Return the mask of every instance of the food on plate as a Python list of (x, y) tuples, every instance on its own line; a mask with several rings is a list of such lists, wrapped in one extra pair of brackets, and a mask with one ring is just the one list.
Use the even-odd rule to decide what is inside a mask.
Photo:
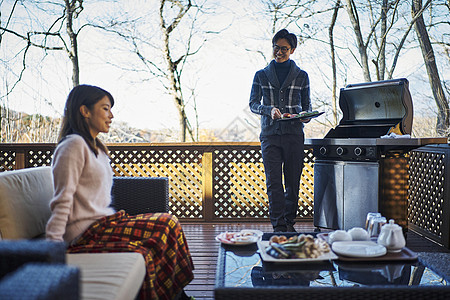
[(347, 231), (343, 230), (337, 230), (329, 234), (329, 241), (328, 239), (329, 244), (332, 244), (333, 242), (340, 241), (352, 241), (352, 236)]
[[(286, 236), (282, 235), (283, 236), (273, 235), (269, 240), (269, 244), (273, 243), (277, 243), (280, 244), (284, 243), (289, 240)], [(290, 239), (292, 240), (296, 237), (292, 237)]]
[(309, 112), (307, 111), (303, 111), (298, 114), (285, 113), (282, 115), (282, 119), (300, 118), (304, 118), (313, 117), (319, 114), (320, 113), (316, 110), (314, 111)]
[(320, 239), (315, 238), (311, 235), (300, 234), (300, 235), (288, 238), (282, 235), (281, 236), (275, 235), (270, 238), (269, 243), (269, 247), (266, 248), (266, 253), (275, 258), (285, 259), (294, 258), (316, 258), (330, 251), (329, 245), (324, 241)]
[(359, 227), (355, 227), (350, 229), (349, 228), (348, 232), (351, 236), (352, 237), (352, 241), (366, 241), (370, 239), (369, 234), (364, 228)]
[(261, 237), (263, 234), (263, 232), (259, 230), (244, 229), (240, 231), (240, 235), (243, 236), (255, 236), (255, 235), (259, 237)]
[(284, 119), (288, 118), (292, 118), (296, 116), (297, 116), (297, 114), (285, 113), (282, 115), (283, 120)]
[(298, 114), (299, 117), (304, 117), (313, 116), (319, 113), (316, 109), (315, 111), (307, 112), (308, 111), (303, 111)]
[(234, 244), (253, 243), (258, 241), (262, 235), (262, 232), (255, 230), (242, 230), (239, 232), (224, 232), (220, 234), (216, 237), (217, 240), (227, 244)]

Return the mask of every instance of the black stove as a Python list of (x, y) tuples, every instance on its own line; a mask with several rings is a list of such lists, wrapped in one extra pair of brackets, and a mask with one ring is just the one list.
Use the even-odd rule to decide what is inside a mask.
[(355, 227), (364, 227), (367, 212), (379, 212), (388, 219), (392, 218), (405, 229), (407, 228), (407, 192), (408, 166), (407, 153), (411, 150), (429, 144), (448, 143), (448, 138), (410, 138), (413, 121), (413, 105), (408, 80), (402, 78), (391, 80), (348, 85), (340, 90), (339, 105), (343, 115), (339, 125), (329, 131), (323, 139), (312, 139), (308, 141), (313, 147), (315, 159), (314, 172), (314, 225), (318, 227), (346, 230)]
[(376, 161), (388, 155), (402, 154), (409, 151), (425, 145), (446, 143), (447, 138), (400, 138), (335, 138), (313, 139), (306, 140), (313, 146), (315, 158), (321, 160), (366, 161)]
[(413, 105), (407, 81), (405, 78), (392, 80), (355, 84), (351, 84), (340, 90), (339, 103), (343, 115), (339, 125), (329, 131), (323, 139), (311, 139), (316, 159), (363, 160), (376, 160), (389, 151), (404, 151), (407, 144), (417, 146), (418, 141), (400, 138), (380, 138), (393, 133), (402, 136), (411, 134), (413, 115)]

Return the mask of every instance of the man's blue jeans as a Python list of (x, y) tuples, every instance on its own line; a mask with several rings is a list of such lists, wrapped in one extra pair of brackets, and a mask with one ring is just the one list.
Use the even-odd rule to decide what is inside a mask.
[(286, 227), (286, 224), (293, 225), (297, 214), (299, 189), (303, 166), (304, 150), (304, 133), (296, 135), (273, 135), (260, 137), (262, 154), (266, 177), (266, 185), (269, 202), (269, 206), (270, 220), (273, 227)]

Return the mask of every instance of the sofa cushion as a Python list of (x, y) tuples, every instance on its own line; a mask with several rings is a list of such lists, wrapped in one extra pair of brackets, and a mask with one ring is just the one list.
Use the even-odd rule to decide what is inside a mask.
[(28, 263), (37, 263), (64, 264), (66, 261), (66, 245), (64, 242), (54, 241), (49, 241), (42, 239), (35, 239), (31, 240), (4, 240), (0, 241), (0, 278), (9, 273)]
[(118, 300), (135, 299), (139, 291), (145, 276), (146, 271), (145, 266), (145, 261), (142, 254), (131, 252), (125, 253), (94, 253), (66, 254), (66, 260), (68, 265), (77, 266), (81, 271), (81, 277), (82, 295), (81, 299), (85, 300), (90, 299), (116, 299)]
[(7, 299), (11, 300), (18, 299), (36, 299), (57, 300), (61, 299), (68, 300), (78, 300), (81, 288), (79, 285), (79, 271), (76, 267), (59, 264), (29, 263), (4, 277), (0, 282), (0, 299)]
[(36, 167), (12, 171), (7, 171), (0, 173), (0, 239), (27, 239), (42, 236), (45, 232), (46, 224), (51, 214), (49, 203), (53, 195), (53, 187), (51, 167)]

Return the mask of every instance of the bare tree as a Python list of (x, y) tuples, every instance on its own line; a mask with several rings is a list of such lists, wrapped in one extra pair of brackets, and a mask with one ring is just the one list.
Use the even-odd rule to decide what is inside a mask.
[(271, 15), (271, 31), (272, 35), (281, 28), (286, 28), (295, 23), (299, 19), (305, 17), (310, 14), (310, 6), (316, 1), (308, 0), (263, 0), (262, 2), (266, 7), (266, 11), (265, 13)]
[[(443, 70), (450, 68), (450, 1), (443, 1), (441, 2), (432, 2), (428, 10), (429, 14), (429, 22), (426, 24), (428, 33), (431, 41), (433, 45), (437, 45), (440, 47), (434, 50), (436, 51), (435, 55), (437, 60), (437, 65)], [(443, 88), (446, 92), (447, 98), (447, 102), (449, 101), (450, 91), (450, 82), (443, 77), (441, 81)]]
[[(79, 32), (84, 26), (75, 31), (73, 22), (83, 10), (83, 0), (65, 0), (64, 4), (55, 2), (51, 3), (45, 3), (45, 8), (52, 12), (50, 14), (54, 18), (46, 28), (35, 28), (31, 27), (24, 32), (22, 32), (9, 28), (9, 22), (3, 26), (3, 24), (0, 24), (1, 35), (6, 34), (11, 34), (24, 41), (24, 47), (22, 51), (22, 55), (23, 67), (13, 87), (20, 81), (27, 67), (27, 54), (30, 47), (41, 48), (46, 56), (47, 51), (65, 51), (72, 65), (72, 82), (74, 87), (79, 84), (80, 71), (78, 53), (78, 44), (77, 39)], [(36, 15), (36, 12), (41, 11), (40, 3), (36, 1), (36, 7), (30, 9), (23, 1), (16, 0), (9, 15), (8, 20), (12, 19), (18, 5), (22, 5), (25, 10), (28, 11), (30, 16)], [(30, 24), (41, 24), (44, 22), (33, 22), (30, 19)], [(2, 40), (0, 37), (0, 44)]]
[[(172, 0), (161, 0), (159, 9), (160, 25), (163, 35), (163, 51), (167, 69), (167, 78), (169, 82), (169, 90), (179, 114), (179, 121), (181, 132), (181, 141), (186, 142), (186, 133), (188, 132), (192, 140), (195, 140), (193, 130), (186, 113), (185, 100), (183, 95), (182, 82), (181, 83), (183, 68), (188, 57), (195, 54), (200, 49), (191, 50), (190, 45), (191, 37), (188, 38), (187, 51), (179, 57), (174, 58), (171, 52), (170, 38), (173, 32), (180, 23), (183, 18), (193, 6), (191, 0), (184, 1)], [(175, 10), (176, 10), (175, 16), (171, 18), (165, 16), (168, 15), (167, 10)]]
[(353, 0), (346, 0), (347, 2), (346, 6), (349, 17), (352, 24), (356, 39), (357, 47), (359, 51), (361, 61), (360, 62), (361, 68), (362, 68), (365, 81), (370, 82), (371, 80), (369, 65), (369, 61), (367, 51), (368, 44), (364, 42), (363, 38), (362, 33), (359, 16), (356, 4)]
[[(3, 105), (21, 82), (26, 72), (38, 68), (35, 60), (38, 52), (32, 50), (41, 50), (39, 64), (45, 65), (45, 59), (51, 62), (53, 57), (59, 57), (54, 53), (64, 53), (63, 57), (71, 62), (72, 87), (80, 84), (80, 70), (78, 40), (81, 31), (88, 26), (95, 26), (87, 21), (80, 21), (79, 18), (84, 9), (82, 0), (66, 0), (62, 2), (36, 1), (21, 1), (17, 0), (11, 5), (5, 22), (0, 21), (0, 44), (5, 42), (8, 34), (9, 42), (13, 40), (18, 47), (17, 53), (11, 53), (11, 58), (3, 57), (1, 61), (7, 67), (3, 68), (10, 71), (5, 76), (5, 92), (0, 95), (2, 102), (2, 112), (0, 116), (0, 122), (2, 130), (1, 140), (34, 142), (43, 141), (57, 141), (52, 134), (58, 130), (49, 131), (48, 124), (53, 125), (53, 129), (58, 128), (59, 119), (49, 120), (39, 115), (33, 115), (29, 116), (20, 112), (12, 112), (7, 105)], [(19, 57), (21, 61), (21, 69), (18, 71), (9, 66), (15, 66), (14, 60)], [(45, 99), (47, 105), (53, 107), (51, 100)], [(8, 82), (7, 75), (14, 78)]]
[[(203, 51), (211, 27), (204, 26), (206, 0), (168, 0), (146, 1), (145, 5), (150, 5), (153, 9), (136, 11), (136, 7), (145, 6), (131, 1), (99, 0), (87, 2), (80, 0), (50, 1), (40, 0), (26, 1), (0, 0), (2, 7), (0, 18), (0, 42), (3, 50), (9, 48), (11, 40), (21, 48), (15, 53), (1, 58), (2, 83), (0, 99), (3, 105), (8, 102), (8, 96), (25, 85), (27, 76), (33, 72), (46, 73), (44, 67), (48, 62), (62, 59), (69, 69), (64, 87), (79, 84), (85, 62), (78, 52), (84, 50), (80, 39), (95, 31), (84, 30), (91, 26), (102, 30), (102, 38), (109, 37), (104, 32), (112, 31), (124, 38), (114, 43), (104, 42), (105, 46), (99, 46), (99, 54), (103, 49), (109, 56), (102, 61), (118, 67), (133, 75), (128, 77), (135, 82), (157, 82), (170, 97), (163, 97), (159, 104), (176, 108), (181, 133), (179, 141), (200, 139), (197, 105), (197, 96), (202, 87), (192, 83), (200, 74), (193, 75), (198, 54)], [(297, 53), (301, 54), (301, 63), (314, 77), (312, 96), (316, 107), (332, 113), (328, 114), (325, 126), (334, 126), (338, 123), (337, 87), (346, 83), (355, 66), (362, 69), (364, 79), (390, 79), (401, 66), (404, 51), (416, 48), (418, 44), (411, 33), (420, 21), (424, 23), (430, 45), (439, 44), (441, 48), (435, 47), (435, 68), (441, 67), (442, 60), (450, 61), (449, 23), (450, 7), (449, 1), (422, 1), (410, 17), (411, 2), (392, 0), (367, 1), (363, 0), (337, 0), (327, 3), (314, 0), (261, 0), (250, 5), (244, 4), (258, 20), (258, 28), (251, 32), (245, 26), (245, 36), (236, 43), (237, 47), (247, 47), (250, 51), (260, 53), (267, 63), (270, 56), (264, 56), (268, 40), (278, 29), (285, 28), (298, 33), (299, 41)], [(443, 95), (442, 100), (436, 101), (440, 112), (448, 113), (444, 92), (448, 85), (441, 74), (441, 93), (432, 85), (433, 92)], [(149, 135), (133, 136), (119, 130), (113, 132), (109, 138), (115, 141), (121, 139), (139, 141)], [(110, 5), (104, 9), (105, 15), (98, 15), (88, 21), (91, 5), (104, 1)], [(319, 91), (316, 84), (321, 76), (325, 89)], [(3, 118), (12, 119), (15, 114), (4, 110)], [(135, 55), (113, 56), (126, 48), (127, 54), (131, 52)], [(130, 10), (128, 14), (116, 11), (119, 6)], [(347, 37), (348, 28), (355, 33), (353, 40)], [(348, 8), (346, 15), (338, 12), (344, 6)], [(442, 7), (439, 12), (432, 12), (438, 5)], [(255, 13), (257, 3), (262, 3)], [(140, 79), (136, 80), (135, 74), (141, 75)], [(218, 15), (208, 14), (212, 19)], [(444, 8), (448, 14), (441, 14)], [(132, 63), (122, 63), (122, 59)]]
[(430, 23), (428, 26), (430, 30), (435, 29), (437, 37), (432, 36), (432, 34), (430, 31), (430, 37), (433, 41), (435, 43), (441, 46), (448, 63), (450, 63), (450, 9), (450, 1), (446, 1), (446, 3), (432, 3), (431, 9), (436, 12), (434, 14), (430, 12)]
[[(347, 13), (355, 36), (355, 46), (359, 53), (357, 61), (362, 70), (364, 81), (372, 81), (371, 66), (375, 70), (374, 74), (377, 80), (391, 79), (393, 75), (402, 51), (405, 47), (411, 45), (412, 39), (408, 39), (416, 21), (422, 14), (425, 8), (430, 5), (432, 0), (428, 0), (424, 7), (420, 7), (412, 19), (407, 20), (403, 13), (407, 7), (404, 2), (397, 0), (368, 1), (346, 0)], [(331, 9), (315, 9), (306, 1), (279, 1), (269, 0), (264, 2), (270, 13), (272, 22), (272, 31), (276, 31), (277, 25), (284, 24), (290, 25), (293, 19), (304, 19), (312, 16), (316, 18), (322, 13)], [(331, 61), (332, 83), (330, 87), (332, 100), (331, 105), (333, 119), (332, 124), (337, 124), (337, 105), (336, 101), (337, 71), (336, 62), (337, 58), (336, 47), (341, 48), (334, 42), (334, 28), (336, 24), (342, 25), (342, 20), (338, 20), (338, 11), (340, 7), (340, 1), (336, 1), (334, 6), (330, 24), (328, 28), (328, 42), (330, 49)], [(317, 35), (311, 35), (304, 38), (319, 40)], [(325, 100), (323, 105), (328, 105)]]
[(336, 88), (337, 90), (337, 76), (336, 57), (334, 41), (334, 27), (335, 27), (339, 9), (341, 4), (341, 0), (336, 0), (334, 10), (328, 31), (329, 31), (329, 39), (331, 56), (332, 74), (332, 109), (334, 125), (335, 127), (338, 123), (337, 102)]
[(429, 81), (438, 110), (438, 115), (437, 119), (436, 130), (439, 135), (449, 135), (449, 106), (444, 93), (436, 63), (434, 52), (428, 34), (423, 17), (420, 13), (422, 9), (422, 0), (412, 0), (412, 14), (416, 21), (414, 26), (419, 42), (428, 75)]
[[(104, 28), (117, 34), (130, 44), (132, 51), (139, 62), (133, 61), (133, 67), (128, 70), (132, 71), (146, 73), (149, 81), (156, 79), (171, 97), (176, 108), (178, 115), (180, 134), (179, 140), (186, 143), (187, 139), (198, 141), (198, 119), (195, 88), (187, 86), (184, 74), (191, 58), (199, 52), (207, 41), (205, 30), (200, 30), (197, 25), (201, 16), (206, 13), (205, 2), (192, 0), (159, 0), (157, 8), (157, 16), (148, 14), (124, 21), (112, 20), (106, 23), (115, 23), (114, 28)], [(148, 35), (149, 26), (154, 26), (154, 30), (159, 29), (159, 33), (153, 31), (151, 36)], [(193, 110), (193, 123), (188, 112), (188, 108)], [(155, 24), (155, 16), (159, 22)], [(117, 66), (123, 69), (125, 66)], [(149, 80), (148, 75), (152, 76)]]
[[(48, 136), (45, 132), (46, 124), (41, 122), (42, 118), (24, 115), (20, 113), (10, 111), (8, 103), (8, 98), (22, 80), (26, 71), (29, 66), (28, 57), (33, 48), (42, 50), (45, 58), (48, 52), (64, 50), (63, 46), (54, 41), (58, 38), (58, 33), (49, 28), (33, 27), (33, 24), (41, 24), (31, 20), (36, 14), (34, 10), (40, 11), (42, 9), (39, 5), (33, 6), (34, 3), (26, 3), (16, 0), (11, 5), (5, 22), (0, 22), (0, 45), (13, 40), (22, 41), (22, 44), (17, 53), (11, 53), (11, 58), (5, 55), (1, 60), (5, 72), (2, 75), (4, 82), (4, 91), (0, 96), (2, 103), (2, 110), (0, 123), (2, 131), (1, 138), (2, 141), (22, 141), (35, 142), (38, 136), (45, 140)], [(20, 13), (25, 11), (29, 19), (22, 20), (21, 24), (29, 23), (30, 27), (23, 26), (19, 28), (13, 26), (20, 22), (16, 20), (21, 18)], [(19, 68), (15, 69), (17, 58), (21, 60)], [(42, 125), (42, 131), (34, 125)], [(11, 38), (8, 41), (7, 36)]]
[[(382, 42), (380, 47), (379, 48), (379, 57), (376, 64), (377, 70), (377, 79), (379, 80), (383, 80), (385, 72), (384, 73), (386, 62), (385, 50), (386, 46), (386, 39), (382, 38)], [(380, 33), (381, 37), (384, 37), (387, 35), (387, 18), (388, 0), (382, 0), (381, 15), (381, 29)]]
[[(415, 21), (414, 19), (408, 23), (399, 17), (402, 2), (398, 0), (389, 1), (385, 0), (381, 1), (378, 7), (373, 5), (378, 3), (369, 1), (365, 4), (358, 4), (353, 0), (346, 0), (346, 6), (348, 15), (355, 35), (356, 43), (360, 58), (358, 62), (363, 72), (364, 81), (370, 82), (372, 79), (369, 62), (373, 63), (377, 80), (391, 79), (393, 74), (402, 50)], [(386, 59), (388, 55), (393, 59), (388, 69)], [(366, 26), (367, 33), (364, 37), (362, 23)], [(363, 19), (370, 21), (361, 22), (360, 13), (364, 14)], [(372, 53), (375, 55), (370, 59)], [(386, 46), (390, 46), (389, 50)]]
[[(70, 47), (67, 47), (65, 42), (59, 34), (59, 36), (65, 46), (64, 48), (67, 53), (70, 60), (72, 64), (72, 82), (73, 86), (79, 85), (80, 81), (80, 73), (78, 51), (78, 41), (77, 39), (79, 32), (74, 30), (74, 26), (73, 21), (80, 14), (83, 9), (83, 0), (65, 0), (65, 14), (66, 31), (68, 35), (70, 42)], [(83, 26), (79, 29), (83, 28)]]
[[(306, 40), (317, 39), (315, 35), (319, 29), (313, 29), (310, 25), (305, 24), (303, 29), (299, 23), (300, 20), (310, 20), (329, 11), (334, 11), (333, 7), (324, 9), (316, 8), (315, 7), (317, 1), (313, 0), (260, 0), (262, 4), (266, 9), (257, 15), (261, 15), (266, 18), (269, 17), (270, 26), (268, 28), (268, 32), (269, 36), (273, 36), (279, 29), (293, 27), (299, 29), (298, 38), (299, 46), (303, 44)], [(266, 58), (262, 52), (258, 51), (268, 63), (272, 57)]]

